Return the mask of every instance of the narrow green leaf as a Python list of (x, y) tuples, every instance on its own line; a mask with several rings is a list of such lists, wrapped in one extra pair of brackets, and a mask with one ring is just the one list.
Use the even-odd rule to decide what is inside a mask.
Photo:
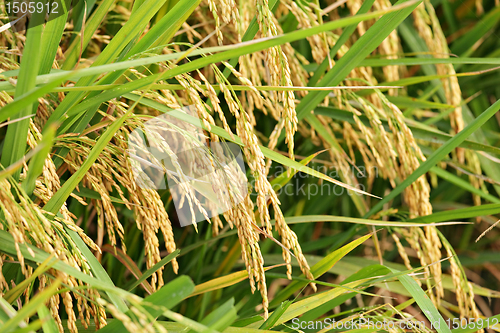
[[(66, 75), (56, 78), (44, 85), (36, 87), (32, 87), (22, 95), (16, 98), (10, 103), (6, 105), (0, 109), (0, 123), (8, 119), (13, 117), (17, 118), (21, 118), (21, 115), (19, 114), (19, 110), (26, 109), (31, 109), (32, 105), (37, 102), (39, 98), (53, 91), (57, 87), (70, 78), (71, 74), (66, 74)], [(25, 115), (31, 114), (30, 112)], [(29, 125), (29, 119), (28, 122)]]
[[(399, 280), (410, 293), (413, 297), (426, 317), (428, 318), (431, 324), (436, 331), (440, 333), (451, 333), (451, 331), (443, 318), (427, 295), (417, 283), (413, 278), (407, 275), (397, 276)], [(399, 271), (394, 269), (388, 268), (394, 273), (398, 273)]]
[[(316, 279), (324, 274), (329, 270), (342, 258), (358, 246), (371, 237), (371, 234), (368, 234), (353, 241), (348, 244), (324, 257), (321, 261), (311, 267), (311, 272), (315, 279)], [(273, 307), (284, 301), (289, 297), (299, 290), (306, 286), (309, 282), (299, 281), (293, 281), (276, 296), (270, 303), (270, 307)], [(301, 277), (305, 277), (302, 274)]]
[(279, 319), (285, 312), (293, 302), (291, 301), (284, 301), (279, 305), (277, 309), (275, 309), (271, 315), (265, 322), (260, 325), (259, 329), (263, 329), (265, 330), (273, 328), (276, 324)]
[(41, 306), (38, 310), (38, 315), (40, 319), (41, 321), (42, 319), (42, 325), (43, 333), (59, 333), (59, 330), (55, 321), (50, 312), (46, 306)]
[(82, 45), (84, 50), (89, 44), (92, 37), (99, 27), (101, 23), (110, 9), (110, 7), (116, 2), (113, 0), (103, 0), (99, 5), (97, 9), (93, 12), (92, 16), (85, 22), (85, 30), (82, 38), (81, 34), (76, 37), (73, 41), (65, 53), (65, 60), (63, 64), (62, 69), (67, 70), (73, 69), (79, 58), (80, 53), (83, 52)]
[[(293, 172), (290, 172), (290, 175), (287, 174), (287, 172), (284, 172), (275, 178), (271, 181), (271, 185), (274, 190), (277, 191), (287, 184), (297, 173), (297, 170), (293, 170)], [(322, 153), (322, 151), (313, 154), (300, 161), (299, 163), (303, 165), (307, 165), (311, 160), (321, 153)]]
[(421, 99), (403, 96), (387, 96), (387, 98), (390, 102), (394, 104), (400, 108), (411, 108), (434, 109), (441, 109), (456, 108), (452, 105), (446, 104), (433, 102)]
[(49, 73), (53, 65), (57, 52), (60, 43), (64, 32), (65, 25), (67, 20), (68, 14), (67, 12), (61, 14), (57, 13), (53, 13), (55, 17), (50, 17), (46, 24), (42, 35), (41, 42), (41, 48), (40, 52), (41, 58), (39, 72), (40, 74), (44, 74)]
[(467, 181), (451, 173), (438, 167), (433, 167), (429, 170), (434, 173), (439, 177), (466, 190), (483, 198), (493, 203), (500, 204), (500, 199), (475, 187)]
[[(243, 270), (237, 272), (231, 273), (224, 276), (218, 277), (203, 283), (196, 285), (194, 290), (190, 297), (207, 293), (208, 292), (225, 288), (236, 284), (247, 279), (248, 279), (248, 270)], [(276, 266), (272, 267), (264, 267), (264, 271), (268, 271)]]
[(180, 252), (180, 250), (175, 250), (175, 251), (165, 257), (160, 261), (141, 275), (139, 279), (129, 288), (130, 292), (132, 290), (140, 284), (142, 283), (148, 278), (155, 272), (159, 269), (167, 264), (172, 260), (178, 256)]
[[(345, 288), (339, 287), (323, 292), (317, 293), (309, 297), (296, 302), (289, 306), (285, 312), (278, 320), (275, 324), (275, 326), (285, 323), (290, 320), (298, 317), (310, 310), (310, 309), (318, 307), (345, 293)], [(355, 288), (361, 284), (364, 280), (358, 280), (345, 284), (344, 287)]]
[(43, 134), (42, 139), (39, 144), (42, 147), (35, 155), (30, 161), (27, 173), (25, 178), (22, 183), (22, 187), (25, 192), (29, 194), (35, 189), (35, 184), (36, 180), (42, 172), (45, 164), (45, 160), (49, 155), (53, 145), (53, 141), (55, 137), (56, 130), (56, 126), (50, 126), (46, 128)]
[(45, 304), (47, 300), (55, 294), (61, 282), (60, 280), (55, 280), (48, 286), (34, 297), (17, 312), (16, 315), (6, 322), (2, 327), (2, 332), (7, 333), (13, 330), (19, 326), (19, 324), (32, 315), (41, 307)]
[[(38, 74), (40, 62), (39, 52), (43, 27), (42, 25), (35, 25), (41, 18), (42, 14), (35, 14), (30, 22), (30, 27), (28, 31), (21, 61), (21, 65), (15, 93), (15, 99), (31, 91), (35, 86), (35, 79)], [(5, 168), (21, 159), (26, 152), (26, 140), (28, 132), (30, 119), (26, 119), (9, 125), (4, 140), (4, 144), (1, 156), (1, 163)], [(33, 112), (32, 103), (23, 108), (19, 109), (14, 118), (21, 118), (31, 115)], [(18, 180), (20, 175), (20, 170), (16, 169), (13, 175), (13, 179)]]
[[(141, 301), (141, 305), (145, 308), (152, 317), (157, 317), (164, 313), (168, 309), (172, 308), (192, 293), (194, 289), (194, 284), (190, 278), (186, 276), (181, 276), (167, 284), (153, 294), (145, 298)], [(97, 331), (100, 333), (117, 332), (121, 332), (125, 331), (125, 328), (121, 322), (117, 320), (110, 322), (107, 326)], [(130, 316), (132, 313), (130, 310), (125, 313)]]
[[(223, 332), (226, 333), (274, 333), (277, 331), (267, 330), (262, 330), (254, 328), (248, 327), (229, 327)], [(183, 333), (187, 328), (188, 330), (188, 326), (175, 322), (160, 321), (159, 323), (169, 332), (176, 333)], [(259, 318), (261, 318), (260, 315)]]
[[(66, 232), (71, 238), (80, 251), (87, 261), (92, 270), (93, 274), (95, 278), (103, 282), (110, 287), (114, 287), (113, 282), (105, 270), (91, 251), (90, 251), (85, 243), (78, 234), (78, 233), (72, 230), (65, 226), (64, 228)], [(119, 297), (115, 294), (111, 292), (107, 292), (110, 299), (120, 312), (126, 312), (128, 308), (123, 299)]]
[(4, 294), (3, 297), (11, 304), (19, 298), (22, 294), (35, 279), (39, 276), (43, 274), (52, 267), (52, 264), (54, 257), (50, 256), (34, 271), (30, 277), (26, 279), (21, 283), (16, 286)]
[(376, 226), (385, 227), (415, 227), (434, 226), (447, 225), (464, 224), (461, 222), (455, 222), (441, 223), (430, 220), (425, 220), (429, 222), (423, 222), (419, 223), (415, 222), (382, 221), (378, 220), (373, 220), (360, 218), (356, 218), (345, 216), (319, 215), (301, 215), (303, 216), (290, 217), (286, 217), (285, 220), (288, 224), (309, 223), (318, 222), (328, 222), (351, 223), (356, 224)]
[(219, 332), (211, 328), (206, 327), (206, 326), (201, 324), (194, 320), (188, 318), (177, 313), (173, 312), (169, 310), (167, 310), (162, 314), (166, 317), (172, 320), (181, 324), (186, 327), (199, 333), (219, 333)]
[(441, 58), (437, 57), (429, 58), (415, 58), (409, 57), (407, 58), (385, 59), (368, 58), (362, 61), (358, 66), (369, 67), (378, 67), (399, 65), (402, 66), (409, 66), (424, 65), (428, 64), (432, 65), (437, 64), (454, 64), (452, 65), (468, 64), (500, 65), (500, 58), (477, 58), (461, 57)]
[[(84, 273), (78, 270), (58, 259), (54, 259), (54, 263), (52, 267), (78, 279), (90, 285), (91, 287), (109, 292), (124, 298), (130, 296), (130, 293)], [(41, 264), (50, 257), (50, 254), (30, 244), (22, 244), (18, 243), (17, 245), (26, 261), (32, 261)], [(0, 230), (0, 252), (13, 256), (17, 256), (16, 242), (10, 234), (4, 230)], [(34, 258), (31, 253), (35, 254)], [(27, 250), (29, 246), (30, 251)]]
[[(322, 75), (324, 75), (330, 64), (330, 59), (334, 58), (337, 53), (340, 49), (354, 32), (356, 28), (356, 25), (352, 25), (345, 28), (333, 47), (330, 51), (330, 58), (326, 57), (322, 63), (318, 67), (315, 71), (313, 76), (309, 79), (308, 86), (316, 86), (318, 82)], [(372, 6), (375, 0), (366, 0), (368, 1), (363, 1), (361, 6), (357, 12), (356, 15), (367, 13)]]
[(455, 209), (447, 211), (440, 212), (429, 215), (418, 217), (414, 219), (410, 220), (410, 222), (426, 223), (427, 222), (439, 222), (444, 221), (466, 219), (481, 216), (493, 215), (500, 214), (500, 204), (488, 204), (484, 205), (476, 206), (460, 209)]
[[(233, 323), (237, 316), (237, 312), (234, 306), (234, 298), (231, 298), (222, 305), (214, 310), (200, 322), (202, 324), (212, 329), (222, 332)], [(188, 333), (194, 332), (192, 329)]]
[(478, 42), (478, 36), (485, 36), (487, 32), (496, 26), (500, 21), (500, 7), (496, 7), (485, 15), (485, 17), (475, 24), (473, 28), (466, 33), (453, 43), (451, 47), (451, 53), (461, 55), (468, 51), (468, 49)]
[[(146, 34), (130, 51), (125, 57), (127, 59), (130, 57), (139, 53), (146, 52), (150, 48), (166, 45), (170, 41), (181, 26), (198, 6), (201, 0), (180, 0), (173, 8), (168, 11), (166, 15), (162, 17), (160, 21), (155, 24)], [(160, 51), (161, 47), (157, 50)]]

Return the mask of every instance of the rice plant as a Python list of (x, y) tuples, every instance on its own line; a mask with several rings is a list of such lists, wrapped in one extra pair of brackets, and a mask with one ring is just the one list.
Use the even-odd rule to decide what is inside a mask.
[(496, 0), (441, 1), (419, 0), (126, 0), (5, 0), (0, 3), (0, 332), (7, 332), (367, 332), (491, 332), (500, 330), (498, 231), (500, 208), (500, 100), (498, 68), (500, 64), (500, 3)]

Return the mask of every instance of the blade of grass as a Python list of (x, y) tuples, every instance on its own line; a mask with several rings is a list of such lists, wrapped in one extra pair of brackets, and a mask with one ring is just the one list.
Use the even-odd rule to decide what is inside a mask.
[[(296, 175), (298, 171), (297, 170), (293, 170), (289, 175), (285, 172), (284, 172), (272, 180), (271, 183), (272, 188), (276, 191), (280, 190), (283, 186), (284, 186)], [(309, 156), (299, 162), (300, 164), (305, 165), (306, 165), (313, 159), (318, 155), (322, 153), (324, 151), (320, 151)]]
[[(115, 60), (129, 43), (134, 39), (136, 31), (142, 30), (161, 7), (166, 0), (148, 0), (137, 10), (136, 14), (130, 17), (130, 18), (114, 37), (93, 63), (92, 66), (96, 66), (109, 63)], [(56, 121), (58, 121), (67, 110), (84, 98), (85, 93), (81, 92), (74, 92), (67, 95), (65, 98), (54, 111), (48, 119), (47, 124), (50, 124)], [(76, 86), (88, 86), (99, 76), (91, 76), (80, 79), (76, 84)]]
[(19, 327), (19, 324), (36, 312), (40, 307), (44, 306), (47, 300), (55, 294), (61, 282), (58, 278), (42, 291), (34, 297), (18, 311), (17, 311), (16, 315), (6, 322), (2, 327), (2, 333), (8, 333), (15, 329), (15, 328)]
[(492, 215), (500, 214), (500, 204), (485, 204), (487, 205), (474, 206), (461, 209), (452, 209), (454, 210), (440, 212), (425, 216), (418, 217), (409, 221), (417, 222), (437, 222), (453, 220), (462, 219), (475, 218), (473, 217)]
[(434, 109), (443, 109), (454, 108), (454, 106), (452, 105), (442, 103), (438, 103), (425, 100), (416, 98), (401, 96), (387, 96), (387, 98), (390, 102), (394, 104), (400, 108), (411, 108)]
[(30, 161), (27, 173), (25, 178), (22, 183), (22, 187), (25, 192), (30, 194), (35, 188), (35, 184), (36, 180), (42, 172), (44, 167), (46, 158), (48, 157), (52, 148), (54, 139), (55, 138), (56, 128), (55, 126), (49, 126), (45, 131), (39, 144), (43, 147), (38, 151)]
[[(275, 326), (285, 323), (290, 320), (298, 317), (313, 308), (315, 308), (345, 293), (345, 289), (340, 287), (329, 290), (325, 292), (317, 293), (310, 297), (301, 300), (296, 302), (288, 307), (284, 314), (276, 321)], [(345, 284), (345, 287), (351, 288), (355, 288), (361, 284), (364, 280), (358, 280)]]
[(140, 284), (142, 283), (148, 278), (155, 272), (162, 267), (178, 256), (180, 252), (180, 250), (176, 250), (170, 254), (165, 257), (160, 261), (141, 275), (138, 279), (128, 290), (132, 290)]
[[(58, 259), (54, 259), (53, 268), (64, 272), (90, 285), (91, 287), (109, 292), (124, 298), (131, 295), (131, 294), (126, 291), (109, 284), (104, 281), (99, 280), (78, 270)], [(47, 253), (30, 244), (22, 244), (18, 243), (17, 245), (26, 261), (32, 261), (41, 264), (51, 256)], [(7, 232), (3, 230), (0, 230), (0, 252), (13, 256), (17, 256), (16, 243), (12, 236)], [(31, 253), (35, 254), (34, 258)], [(29, 246), (30, 251), (27, 250)]]
[(41, 42), (41, 47), (40, 54), (42, 58), (40, 62), (39, 74), (44, 74), (49, 73), (51, 69), (58, 50), (59, 44), (62, 38), (64, 31), (68, 15), (68, 12), (61, 13), (54, 13), (54, 17), (50, 17), (46, 24), (42, 35)]
[[(339, 249), (331, 253), (325, 257), (319, 262), (311, 267), (311, 272), (315, 279), (316, 279), (324, 274), (329, 270), (342, 258), (358, 246), (371, 237), (371, 234), (368, 234), (353, 241)], [(270, 303), (270, 307), (276, 306), (285, 300), (299, 290), (305, 287), (309, 283), (302, 281), (293, 281), (277, 295)], [(301, 277), (305, 277), (302, 274)]]
[[(22, 58), (20, 70), (15, 93), (15, 97), (19, 97), (27, 93), (35, 87), (35, 79), (38, 74), (40, 62), (39, 51), (41, 44), (41, 39), (43, 28), (42, 24), (37, 25), (42, 19), (42, 14), (35, 13), (30, 23), (28, 30)], [(0, 162), (4, 167), (8, 167), (15, 162), (21, 159), (26, 152), (26, 140), (28, 133), (30, 119), (25, 119), (8, 126), (4, 141), (8, 143), (3, 146)], [(31, 103), (25, 107), (19, 110), (14, 118), (20, 118), (28, 116), (33, 113), (33, 108)], [(13, 175), (14, 180), (18, 180), (20, 175), (20, 169), (16, 169)]]
[(40, 264), (30, 277), (26, 279), (21, 283), (17, 285), (2, 296), (4, 299), (11, 304), (18, 299), (27, 288), (36, 278), (44, 273), (51, 268), (53, 259), (54, 259), (53, 255), (48, 257), (45, 261)]
[[(301, 321), (310, 321), (319, 318), (336, 307), (344, 303), (349, 299), (351, 299), (357, 295), (355, 294), (367, 294), (366, 292), (362, 292), (359, 287), (355, 292), (347, 293), (336, 298), (320, 306), (310, 310), (305, 313), (301, 316)], [(385, 275), (390, 272), (387, 268), (381, 265), (371, 265), (373, 266), (368, 266), (361, 269), (357, 272), (349, 276), (341, 282), (342, 286), (350, 282), (361, 280), (367, 281), (364, 285), (370, 285), (368, 278), (372, 278)]]
[(461, 57), (439, 58), (434, 57), (432, 58), (414, 58), (410, 57), (408, 58), (382, 59), (368, 58), (362, 61), (358, 66), (369, 67), (379, 67), (396, 65), (407, 66), (412, 66), (430, 64), (428, 65), (441, 64), (452, 64), (456, 65), (463, 64), (475, 64), (496, 65), (500, 65), (500, 59), (496, 58), (479, 58)]
[[(152, 317), (157, 317), (164, 313), (165, 310), (172, 308), (192, 293), (194, 289), (194, 285), (191, 279), (186, 276), (180, 276), (167, 284), (153, 294), (145, 298), (141, 301), (141, 305), (145, 308)], [(122, 332), (127, 330), (119, 320), (115, 320), (99, 330), (97, 332), (101, 333)], [(131, 315), (132, 313), (131, 309), (124, 314)]]
[[(345, 43), (354, 32), (357, 26), (356, 25), (352, 25), (345, 28), (333, 47), (330, 51), (330, 58), (334, 58), (338, 51)], [(319, 65), (314, 74), (309, 80), (308, 85), (311, 86), (316, 86), (318, 82), (322, 75), (324, 75), (330, 64), (330, 60), (328, 57)], [(357, 12), (356, 15), (367, 13), (372, 6), (375, 1), (373, 0), (369, 0), (367, 1), (363, 1), (361, 6)]]
[(67, 70), (73, 69), (79, 58), (79, 55), (83, 50), (81, 49), (82, 45), (84, 50), (88, 46), (92, 37), (99, 27), (101, 23), (114, 3), (114, 0), (103, 0), (99, 5), (87, 22), (84, 22), (85, 26), (86, 27), (82, 38), (82, 32), (76, 37), (68, 48), (65, 53), (65, 60), (63, 64), (62, 69)]
[(429, 170), (434, 173), (439, 177), (466, 190), (471, 193), (473, 193), (493, 203), (500, 204), (500, 199), (475, 187), (465, 180), (449, 172), (438, 167), (433, 167)]
[[(28, 92), (27, 91), (17, 98), (14, 99), (14, 101), (6, 105), (0, 109), (0, 123), (12, 117), (20, 118), (19, 110), (25, 110), (31, 107), (34, 103), (37, 103), (38, 99), (51, 92), (57, 87), (70, 78), (72, 74), (67, 74), (53, 80), (42, 86), (36, 87), (30, 87)], [(30, 115), (31, 113), (26, 114)]]
[[(237, 316), (237, 312), (234, 306), (234, 298), (231, 298), (222, 305), (214, 310), (200, 322), (202, 324), (212, 329), (222, 332), (233, 323)], [(194, 331), (192, 330), (186, 333), (191, 333)]]
[(47, 307), (45, 306), (41, 306), (38, 310), (38, 316), (42, 321), (42, 325), (43, 333), (59, 333), (59, 330), (56, 323)]
[(196, 332), (203, 333), (219, 333), (219, 332), (213, 329), (201, 324), (194, 320), (188, 318), (177, 313), (173, 312), (169, 310), (165, 310), (167, 311), (163, 312), (163, 316), (164, 316), (187, 327)]
[[(451, 333), (451, 331), (443, 318), (427, 295), (417, 283), (413, 278), (407, 275), (399, 275), (398, 279), (410, 293), (417, 303), (424, 314), (429, 320), (435, 330), (440, 333)], [(394, 273), (398, 273), (398, 271), (394, 269), (388, 268)]]
[[(112, 255), (118, 260), (138, 279), (142, 274), (136, 263), (125, 253), (121, 249), (112, 247), (111, 245), (107, 244), (101, 248), (102, 251), (107, 252)], [(148, 293), (153, 295), (154, 291), (150, 284), (146, 281), (141, 281), (141, 284)]]
[[(292, 280), (295, 281), (300, 281), (308, 283), (313, 282), (318, 285), (329, 287), (335, 287), (333, 288), (339, 287), (343, 288), (347, 291), (358, 293), (358, 294), (373, 297), (377, 297), (377, 294), (363, 291), (346, 287), (341, 284), (337, 284), (329, 283), (318, 280), (309, 280), (306, 278), (292, 276)], [(273, 273), (266, 273), (266, 277), (267, 276), (275, 278), (280, 278), (287, 279), (287, 275), (285, 274)]]
[(293, 302), (291, 301), (283, 301), (278, 307), (269, 317), (265, 322), (260, 325), (259, 329), (261, 329), (265, 330), (273, 328), (276, 324), (279, 319), (286, 311)]
[(19, 171), (24, 164), (26, 162), (29, 160), (41, 150), (42, 146), (41, 145), (36, 147), (34, 147), (36, 148), (30, 151), (19, 160), (15, 162), (8, 167), (4, 169), (2, 165), (0, 163), (0, 179), (4, 179), (8, 177), (13, 175), (16, 171)]
[[(267, 330), (262, 330), (254, 328), (248, 327), (229, 327), (223, 332), (226, 333), (273, 333), (277, 331)], [(163, 321), (159, 321), (160, 324), (169, 332), (181, 333), (188, 329), (187, 326), (180, 323)]]
[[(244, 270), (233, 273), (220, 277), (211, 280), (203, 283), (196, 286), (193, 292), (189, 297), (203, 294), (212, 291), (217, 290), (231, 286), (236, 284), (247, 279), (248, 279), (248, 271)], [(278, 266), (273, 266), (271, 267), (265, 267), (263, 271), (267, 271)]]
[[(187, 19), (202, 0), (181, 0), (173, 8), (168, 11), (166, 15), (162, 17), (160, 21), (153, 26), (130, 51), (125, 58), (127, 59), (132, 56), (140, 53), (148, 51), (149, 48), (153, 48), (165, 45), (170, 41), (181, 26)], [(157, 49), (161, 51), (161, 48)]]
[(346, 217), (342, 216), (320, 215), (301, 215), (303, 216), (289, 217), (284, 218), (288, 224), (308, 223), (317, 222), (340, 222), (357, 224), (377, 226), (384, 227), (415, 227), (434, 226), (451, 225), (460, 224), (464, 224), (464, 222), (451, 222), (442, 224), (438, 222), (417, 223), (411, 222), (384, 221), (359, 218)]

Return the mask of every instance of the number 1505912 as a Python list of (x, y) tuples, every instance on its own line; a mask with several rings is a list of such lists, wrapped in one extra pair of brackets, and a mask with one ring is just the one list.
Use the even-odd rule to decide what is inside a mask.
[(43, 13), (48, 14), (58, 14), (60, 9), (59, 8), (59, 3), (56, 1), (50, 1), (45, 3), (40, 1), (5, 1), (5, 8), (8, 15), (17, 16), (25, 14)]

